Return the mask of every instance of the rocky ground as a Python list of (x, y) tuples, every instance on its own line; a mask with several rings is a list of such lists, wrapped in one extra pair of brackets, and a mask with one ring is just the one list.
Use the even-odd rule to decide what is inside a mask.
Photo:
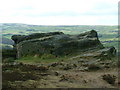
[(99, 54), (98, 53), (94, 54), (89, 52), (89, 53), (83, 54), (73, 57), (68, 60), (61, 60), (57, 62), (46, 63), (42, 63), (30, 64), (22, 62), (4, 63), (3, 66), (3, 88), (116, 88), (120, 85), (117, 84), (120, 83), (119, 81), (118, 83), (118, 75), (117, 60), (114, 60), (118, 58), (98, 58)]

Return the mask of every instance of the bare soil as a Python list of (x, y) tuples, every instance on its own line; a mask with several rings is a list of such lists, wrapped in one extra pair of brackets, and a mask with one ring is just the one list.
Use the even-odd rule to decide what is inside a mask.
[(68, 68), (70, 69), (64, 69), (65, 66), (61, 67), (60, 65), (59, 67), (55, 66), (43, 65), (44, 66), (31, 65), (27, 64), (19, 63), (20, 64), (12, 65), (7, 64), (3, 65), (3, 88), (117, 88), (118, 86), (118, 71), (117, 67), (105, 68), (97, 70), (82, 69), (82, 70), (76, 67)]

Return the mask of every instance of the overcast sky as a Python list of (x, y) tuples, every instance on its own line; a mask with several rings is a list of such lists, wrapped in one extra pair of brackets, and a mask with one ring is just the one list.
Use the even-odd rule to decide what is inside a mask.
[(117, 25), (118, 23), (118, 1), (120, 0), (0, 0), (0, 23), (21, 23), (28, 24), (45, 25)]

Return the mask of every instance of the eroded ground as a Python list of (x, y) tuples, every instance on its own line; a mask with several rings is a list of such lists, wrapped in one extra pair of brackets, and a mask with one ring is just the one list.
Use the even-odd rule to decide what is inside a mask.
[(56, 62), (46, 63), (36, 63), (32, 64), (23, 62), (3, 63), (3, 88), (117, 88), (118, 86), (118, 79), (118, 75), (117, 60), (114, 60), (118, 58), (114, 58), (113, 59), (102, 57), (103, 58), (98, 57), (99, 55), (99, 53), (93, 53), (93, 54), (89, 52), (90, 53), (79, 55), (69, 58), (69, 60), (65, 60), (63, 59)]

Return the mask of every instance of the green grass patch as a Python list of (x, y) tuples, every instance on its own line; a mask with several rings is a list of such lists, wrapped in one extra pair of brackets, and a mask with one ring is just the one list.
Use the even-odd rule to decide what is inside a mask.
[(49, 63), (53, 62), (64, 61), (68, 60), (69, 56), (65, 56), (57, 57), (51, 54), (45, 54), (43, 55), (38, 57), (30, 56), (26, 56), (16, 60), (19, 62), (28, 63)]

